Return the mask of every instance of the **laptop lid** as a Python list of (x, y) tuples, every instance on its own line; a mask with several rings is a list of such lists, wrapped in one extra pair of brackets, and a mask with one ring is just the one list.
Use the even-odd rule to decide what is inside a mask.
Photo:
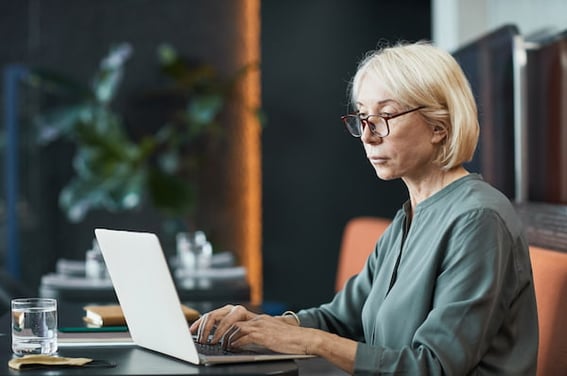
[(132, 339), (139, 346), (166, 354), (199, 365), (199, 357), (190, 334), (188, 324), (182, 312), (179, 298), (164, 255), (156, 235), (149, 233), (96, 229), (95, 235), (102, 253), (118, 299), (125, 316)]
[(289, 359), (311, 357), (306, 355), (282, 354), (270, 352), (250, 354), (208, 355), (199, 354), (181, 307), (181, 303), (164, 254), (157, 237), (154, 233), (101, 229), (95, 229), (95, 234), (134, 343), (142, 347), (178, 358), (194, 364), (216, 364)]

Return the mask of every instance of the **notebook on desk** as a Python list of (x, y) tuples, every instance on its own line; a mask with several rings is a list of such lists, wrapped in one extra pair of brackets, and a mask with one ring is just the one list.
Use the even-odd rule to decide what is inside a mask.
[(179, 298), (161, 246), (156, 235), (152, 233), (101, 229), (95, 229), (95, 235), (102, 253), (117, 296), (125, 317), (133, 342), (142, 347), (155, 351), (195, 364), (205, 364), (205, 365), (291, 359), (310, 357), (303, 355), (280, 354), (271, 352), (224, 353), (215, 355), (203, 354), (198, 350), (199, 344), (195, 343), (182, 310)]

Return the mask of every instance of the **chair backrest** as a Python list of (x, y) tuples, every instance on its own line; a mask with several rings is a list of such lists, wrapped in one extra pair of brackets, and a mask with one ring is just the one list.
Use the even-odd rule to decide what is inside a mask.
[(532, 266), (538, 313), (539, 333), (539, 346), (537, 376), (567, 375), (567, 254), (538, 247), (530, 246), (530, 254)]
[(347, 222), (343, 234), (338, 263), (335, 290), (337, 291), (341, 290), (348, 279), (359, 272), (362, 268), (366, 260), (375, 247), (377, 241), (389, 224), (392, 223), (390, 219), (375, 217), (355, 217)]

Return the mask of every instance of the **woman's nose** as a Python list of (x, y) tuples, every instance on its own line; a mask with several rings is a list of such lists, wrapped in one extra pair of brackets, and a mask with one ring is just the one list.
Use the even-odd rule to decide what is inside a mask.
[(382, 138), (382, 137), (378, 136), (373, 132), (372, 131), (370, 126), (369, 125), (367, 120), (363, 120), (362, 123), (362, 128), (361, 141), (364, 143), (370, 144), (374, 144), (378, 142), (381, 142)]

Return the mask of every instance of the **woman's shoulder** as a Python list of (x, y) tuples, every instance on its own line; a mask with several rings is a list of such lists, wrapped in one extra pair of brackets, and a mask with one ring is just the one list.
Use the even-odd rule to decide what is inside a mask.
[(479, 174), (472, 173), (451, 184), (427, 200), (427, 205), (422, 205), (421, 209), (427, 207), (444, 210), (450, 208), (463, 211), (484, 209), (500, 211), (513, 209), (510, 199), (497, 189), (484, 180)]
[(430, 207), (428, 211), (429, 216), (441, 217), (450, 222), (460, 219), (467, 218), (474, 218), (477, 220), (488, 220), (492, 218), (509, 228), (510, 232), (517, 235), (522, 231), (522, 224), (510, 199), (497, 189), (485, 181), (478, 174), (471, 174), (469, 178), (463, 181), (462, 183), (446, 193), (443, 197)]

